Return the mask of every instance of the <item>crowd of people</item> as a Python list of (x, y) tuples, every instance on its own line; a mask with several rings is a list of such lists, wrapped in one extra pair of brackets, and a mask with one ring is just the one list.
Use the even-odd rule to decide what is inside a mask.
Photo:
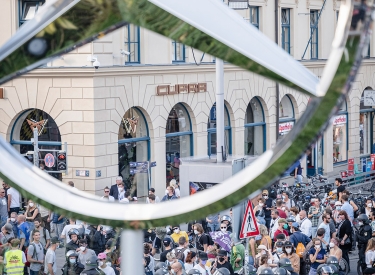
[[(365, 205), (356, 205), (343, 185), (341, 178), (335, 180), (336, 191), (329, 199), (335, 202), (324, 205), (319, 197), (312, 198), (310, 208), (302, 211), (286, 190), (271, 198), (269, 190), (265, 190), (256, 198), (252, 200), (254, 212), (259, 231), (259, 235), (238, 241), (233, 233), (231, 211), (228, 215), (212, 214), (204, 219), (189, 222), (186, 231), (182, 230), (178, 224), (144, 230), (143, 259), (144, 275), (184, 275), (190, 274), (201, 275), (268, 274), (293, 275), (297, 274), (306, 275), (344, 275), (351, 269), (349, 255), (357, 246), (359, 258), (359, 269), (362, 274), (375, 274), (375, 212), (375, 203), (371, 198), (367, 199)], [(113, 228), (101, 225), (92, 225), (54, 213), (30, 200), (22, 202), (19, 192), (4, 182), (0, 192), (0, 228), (0, 274), (19, 275), (56, 275), (58, 271), (56, 263), (56, 249), (65, 249), (65, 262), (61, 271), (63, 275), (120, 275), (121, 253), (119, 235)], [(103, 198), (112, 201), (129, 200), (125, 203), (136, 203), (137, 199), (126, 196), (122, 180), (118, 178), (115, 185), (105, 189)], [(150, 188), (147, 203), (158, 203), (179, 198), (178, 186), (171, 184), (166, 190), (162, 200), (157, 197), (154, 188)], [(220, 232), (223, 239), (227, 238), (227, 244), (218, 242), (212, 238), (214, 232)], [(73, 188), (75, 183), (68, 182)]]

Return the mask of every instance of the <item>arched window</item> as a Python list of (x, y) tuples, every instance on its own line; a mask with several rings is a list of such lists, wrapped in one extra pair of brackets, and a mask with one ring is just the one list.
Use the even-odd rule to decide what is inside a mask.
[(337, 115), (333, 119), (333, 163), (341, 162), (347, 160), (348, 152), (348, 119), (347, 106), (345, 101), (341, 106)]
[(253, 97), (247, 107), (245, 117), (245, 147), (244, 145), (246, 155), (259, 155), (263, 153), (266, 149), (266, 134), (264, 113), (262, 105), (260, 101), (257, 97)]
[(169, 183), (171, 179), (176, 179), (176, 181), (179, 181), (179, 172), (180, 158), (183, 157), (191, 156), (193, 151), (192, 140), (191, 122), (189, 114), (187, 110), (183, 104), (179, 103), (172, 108), (169, 114), (166, 126), (166, 182)]
[(287, 95), (285, 95), (280, 102), (279, 109), (279, 137), (286, 135), (293, 128), (295, 120), (294, 107), (291, 98)]
[[(216, 125), (216, 103), (215, 103), (212, 108), (211, 108), (207, 126), (208, 136), (208, 155), (210, 156), (217, 153), (217, 146)], [(232, 154), (231, 137), (231, 133), (230, 118), (228, 110), (225, 104), (224, 103), (225, 111), (224, 117), (225, 135), (225, 152), (230, 155)]]
[[(38, 148), (43, 151), (39, 151), (39, 161), (40, 167), (44, 166), (44, 158), (47, 153), (52, 153), (56, 158), (56, 152), (48, 151), (43, 150), (62, 150), (61, 136), (57, 125), (50, 115), (43, 111), (38, 109), (30, 109), (22, 113), (16, 120), (11, 131), (10, 142), (22, 155), (29, 156), (30, 161), (31, 160), (34, 147), (31, 140), (33, 137), (33, 130), (36, 126), (38, 130)], [(52, 167), (45, 167), (45, 171), (57, 171), (56, 164)], [(54, 176), (59, 179), (61, 175), (50, 173)]]
[(149, 152), (149, 141), (150, 141), (147, 122), (141, 110), (136, 107), (131, 107), (125, 114), (122, 119), (118, 135), (118, 155), (119, 175), (122, 176), (125, 185), (125, 189), (130, 191), (132, 196), (147, 196), (149, 187), (149, 177), (148, 173), (141, 173), (132, 168), (133, 164), (137, 162), (144, 162), (148, 161), (150, 157)]
[(366, 155), (374, 153), (372, 148), (373, 146), (373, 125), (375, 110), (373, 107), (375, 104), (374, 102), (367, 102), (367, 100), (364, 100), (366, 90), (373, 90), (368, 86), (362, 94), (360, 102), (359, 126), (360, 146), (360, 155)]

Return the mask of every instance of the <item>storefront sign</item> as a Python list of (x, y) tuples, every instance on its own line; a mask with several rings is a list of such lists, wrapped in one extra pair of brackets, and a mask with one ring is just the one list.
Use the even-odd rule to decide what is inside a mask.
[(372, 163), (372, 170), (375, 170), (375, 154), (371, 154), (370, 157), (370, 159)]
[(340, 116), (335, 116), (333, 119), (333, 125), (342, 125), (347, 123), (347, 116), (345, 115), (338, 115)]
[(354, 158), (350, 158), (352, 159), (348, 159), (348, 171), (354, 171)]
[(158, 85), (156, 94), (159, 95), (169, 95), (183, 93), (192, 93), (207, 92), (207, 83), (194, 83), (192, 84), (186, 84), (166, 85)]
[(147, 161), (145, 162), (131, 162), (129, 163), (130, 169), (130, 174), (132, 175), (140, 173), (148, 173), (149, 166), (149, 162)]
[(284, 123), (280, 123), (279, 126), (279, 134), (285, 135), (286, 134), (293, 128), (294, 124), (294, 122), (286, 122)]

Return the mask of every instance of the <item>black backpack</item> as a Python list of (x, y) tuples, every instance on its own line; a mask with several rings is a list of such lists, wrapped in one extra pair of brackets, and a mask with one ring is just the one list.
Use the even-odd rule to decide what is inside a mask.
[(182, 261), (183, 263), (185, 259), (184, 251), (187, 249), (185, 248), (176, 248), (175, 251), (175, 255), (177, 259)]
[(207, 233), (203, 234), (206, 235), (208, 240), (208, 245), (214, 245), (213, 239), (212, 238), (210, 234), (205, 234)]

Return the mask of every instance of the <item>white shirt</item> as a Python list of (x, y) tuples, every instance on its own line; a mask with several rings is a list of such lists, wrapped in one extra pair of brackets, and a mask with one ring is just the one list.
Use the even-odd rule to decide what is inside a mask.
[(372, 250), (368, 250), (365, 254), (366, 264), (368, 268), (372, 267), (371, 265), (371, 261), (374, 261), (375, 255), (375, 251)]
[(202, 275), (206, 275), (206, 271), (209, 273), (207, 274), (211, 274), (210, 268), (206, 266), (205, 265), (205, 269), (200, 266), (202, 265), (198, 264), (194, 266), (194, 269), (196, 269), (200, 271)]
[(100, 269), (107, 275), (115, 275), (114, 269), (112, 267), (108, 266), (104, 267), (106, 268), (99, 267), (99, 269)]
[(301, 224), (300, 228), (301, 232), (307, 236), (307, 237), (311, 237), (312, 233), (312, 224), (310, 220), (307, 217), (303, 220), (301, 220)]
[(274, 237), (274, 234), (278, 228), (278, 221), (280, 218), (278, 217), (277, 219), (273, 220), (271, 220), (270, 226), (271, 224), (270, 235), (271, 239), (275, 238)]
[(63, 236), (65, 236), (66, 242), (67, 243), (69, 243), (71, 240), (68, 234), (68, 232), (71, 231), (69, 230), (73, 228), (77, 228), (77, 229), (81, 227), (80, 225), (73, 225), (69, 224), (69, 225), (64, 226), (63, 230), (61, 234)]
[(102, 200), (115, 201), (114, 197), (112, 196), (108, 196), (108, 200), (107, 197), (102, 196), (101, 199)]
[(11, 195), (11, 202), (9, 207), (11, 208), (20, 207), (20, 194), (17, 190), (12, 187), (10, 187), (7, 192), (8, 195)]

